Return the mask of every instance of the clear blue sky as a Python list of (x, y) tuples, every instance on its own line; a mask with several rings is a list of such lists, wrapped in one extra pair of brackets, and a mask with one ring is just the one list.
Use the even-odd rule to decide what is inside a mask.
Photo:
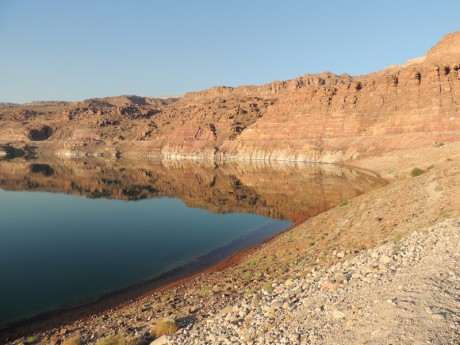
[(382, 1), (360, 0), (299, 1), (243, 0), (153, 0), (149, 1), (85, 0), (0, 0), (0, 101), (23, 102), (35, 100), (81, 100), (86, 98), (130, 94), (150, 96), (177, 95), (218, 85), (262, 84), (275, 80), (284, 80), (309, 73), (328, 71), (338, 73), (363, 74), (422, 55), (443, 36), (450, 32), (460, 30), (460, 0), (400, 0)]

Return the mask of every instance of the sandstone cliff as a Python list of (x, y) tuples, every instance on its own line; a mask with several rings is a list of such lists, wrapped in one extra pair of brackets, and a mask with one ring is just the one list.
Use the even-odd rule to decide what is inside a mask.
[(61, 102), (0, 107), (0, 150), (9, 155), (18, 142), (29, 144), (42, 154), (85, 155), (188, 157), (204, 157), (221, 159), (284, 160), (339, 162), (391, 150), (441, 144), (460, 140), (460, 31), (446, 36), (423, 57), (364, 76), (337, 75), (330, 73), (308, 75), (287, 81), (279, 81), (260, 86), (216, 87), (204, 91), (189, 93), (180, 98), (159, 99), (131, 96), (124, 96), (70, 103)]

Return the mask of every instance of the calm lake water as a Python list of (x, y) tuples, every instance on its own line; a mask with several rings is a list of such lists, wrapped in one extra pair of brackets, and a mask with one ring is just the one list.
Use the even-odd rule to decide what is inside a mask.
[(165, 273), (203, 258), (211, 265), (235, 252), (255, 244), (300, 221), (383, 184), (381, 180), (373, 176), (346, 168), (280, 164), (274, 165), (203, 164), (188, 162), (110, 162), (85, 160), (67, 161), (19, 161), (0, 161), (0, 326), (51, 310), (88, 302), (104, 294), (154, 279)]

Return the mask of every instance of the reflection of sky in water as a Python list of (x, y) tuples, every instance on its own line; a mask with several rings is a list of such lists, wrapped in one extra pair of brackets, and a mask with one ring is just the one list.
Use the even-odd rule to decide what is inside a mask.
[(150, 278), (245, 236), (270, 223), (281, 230), (291, 224), (284, 221), (273, 221), (261, 216), (248, 214), (215, 214), (196, 208), (188, 208), (178, 199), (167, 198), (153, 199), (131, 202), (80, 197), (42, 192), (8, 192), (0, 190), (0, 306), (0, 324), (22, 317), (79, 301)]

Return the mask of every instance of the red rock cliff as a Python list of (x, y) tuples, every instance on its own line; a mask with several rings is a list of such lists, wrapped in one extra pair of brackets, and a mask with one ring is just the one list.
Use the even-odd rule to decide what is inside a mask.
[(71, 154), (101, 153), (175, 157), (203, 157), (285, 160), (340, 161), (400, 148), (425, 146), (460, 140), (460, 31), (446, 36), (423, 57), (367, 75), (354, 77), (329, 73), (308, 75), (287, 81), (279, 81), (260, 86), (216, 87), (203, 91), (190, 93), (179, 99), (159, 100), (136, 97), (115, 97), (78, 103), (50, 104), (22, 107), (0, 107), (0, 141), (31, 141), (40, 150)]

